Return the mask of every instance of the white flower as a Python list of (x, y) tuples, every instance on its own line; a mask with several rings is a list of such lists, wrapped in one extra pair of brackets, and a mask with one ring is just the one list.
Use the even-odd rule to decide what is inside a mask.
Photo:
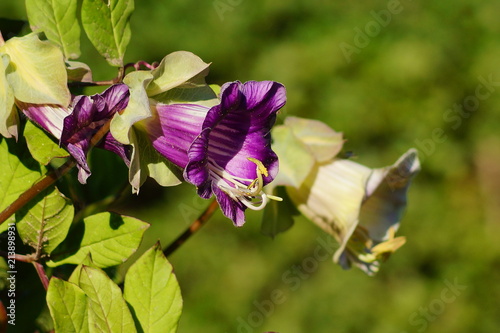
[(287, 193), (301, 212), (308, 218), (339, 241), (340, 245), (334, 256), (334, 261), (346, 269), (354, 264), (370, 275), (378, 271), (380, 261), (385, 259), (405, 243), (405, 237), (394, 237), (406, 204), (406, 195), (411, 179), (420, 169), (420, 165), (416, 149), (410, 149), (392, 166), (379, 169), (371, 169), (353, 161), (336, 158), (324, 163), (317, 163), (300, 187), (286, 186)]

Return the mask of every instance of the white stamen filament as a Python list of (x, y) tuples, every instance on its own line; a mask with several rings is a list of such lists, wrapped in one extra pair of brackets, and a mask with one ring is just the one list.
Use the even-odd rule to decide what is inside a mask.
[[(268, 177), (268, 172), (262, 163), (262, 162), (254, 158), (249, 158), (247, 159), (256, 164), (256, 171), (257, 177), (252, 180), (234, 176), (228, 173), (213, 160), (209, 159), (208, 167), (210, 175), (215, 179), (216, 185), (233, 199), (242, 203), (248, 208), (254, 210), (262, 210), (270, 200), (282, 201), (282, 198), (267, 194), (263, 192), (264, 181), (263, 180), (263, 175)], [(242, 182), (250, 182), (249, 186)], [(228, 182), (234, 185), (234, 187), (229, 186)]]

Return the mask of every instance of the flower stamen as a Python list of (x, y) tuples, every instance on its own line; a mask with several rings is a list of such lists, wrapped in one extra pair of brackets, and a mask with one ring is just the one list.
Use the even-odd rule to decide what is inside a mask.
[[(211, 159), (209, 159), (209, 169), (214, 177), (217, 179), (216, 185), (233, 199), (239, 201), (248, 208), (255, 210), (262, 210), (270, 200), (282, 201), (282, 198), (267, 194), (263, 192), (264, 182), (263, 176), (268, 176), (268, 171), (261, 161), (254, 158), (249, 157), (248, 160), (256, 164), (256, 178), (252, 180), (242, 178), (234, 176), (228, 173), (215, 162)], [(251, 182), (248, 186), (243, 182)], [(230, 183), (235, 187), (228, 186)]]

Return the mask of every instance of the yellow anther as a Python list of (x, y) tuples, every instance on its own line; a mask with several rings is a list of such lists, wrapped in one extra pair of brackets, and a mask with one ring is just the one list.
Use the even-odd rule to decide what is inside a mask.
[(264, 166), (262, 162), (254, 158), (250, 157), (247, 158), (247, 159), (252, 162), (256, 164), (257, 166), (257, 173), (265, 176), (268, 177), (268, 171), (266, 167)]

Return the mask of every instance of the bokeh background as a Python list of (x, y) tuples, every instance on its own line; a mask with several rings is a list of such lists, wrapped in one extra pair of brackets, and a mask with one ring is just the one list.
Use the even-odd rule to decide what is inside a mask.
[[(125, 61), (159, 61), (168, 53), (178, 50), (192, 51), (207, 62), (212, 62), (208, 83), (221, 84), (228, 81), (267, 80), (279, 81), (287, 87), (288, 101), (283, 114), (320, 119), (343, 133), (348, 140), (344, 148), (354, 152), (356, 161), (372, 167), (390, 165), (410, 147), (417, 147), (423, 167), (409, 191), (409, 204), (398, 234), (407, 236), (407, 243), (386, 262), (376, 276), (369, 277), (359, 270), (344, 271), (328, 259), (306, 274), (292, 270), (312, 255), (324, 233), (300, 216), (289, 231), (272, 239), (260, 234), (261, 213), (250, 212), (245, 227), (237, 229), (219, 213), (170, 258), (182, 289), (184, 309), (179, 328), (179, 333), (261, 332), (274, 331), (282, 333), (315, 332), (363, 332), (386, 333), (419, 332), (497, 332), (500, 327), (500, 138), (498, 134), (500, 122), (500, 26), (498, 1), (404, 0), (346, 2), (321, 0), (296, 1), (244, 0), (183, 1), (137, 0), (132, 20), (132, 37)], [(164, 246), (175, 239), (206, 206), (207, 202), (197, 198), (191, 185), (163, 189), (150, 182), (138, 197), (130, 198), (116, 209), (151, 223), (142, 248), (148, 248), (159, 239)], [(111, 79), (115, 74), (84, 39), (82, 60), (90, 64), (97, 80)], [(0, 17), (26, 19), (23, 1), (0, 0)], [(274, 290), (282, 290), (284, 303), (269, 305)], [(295, 278), (293, 286), (284, 276)]]

